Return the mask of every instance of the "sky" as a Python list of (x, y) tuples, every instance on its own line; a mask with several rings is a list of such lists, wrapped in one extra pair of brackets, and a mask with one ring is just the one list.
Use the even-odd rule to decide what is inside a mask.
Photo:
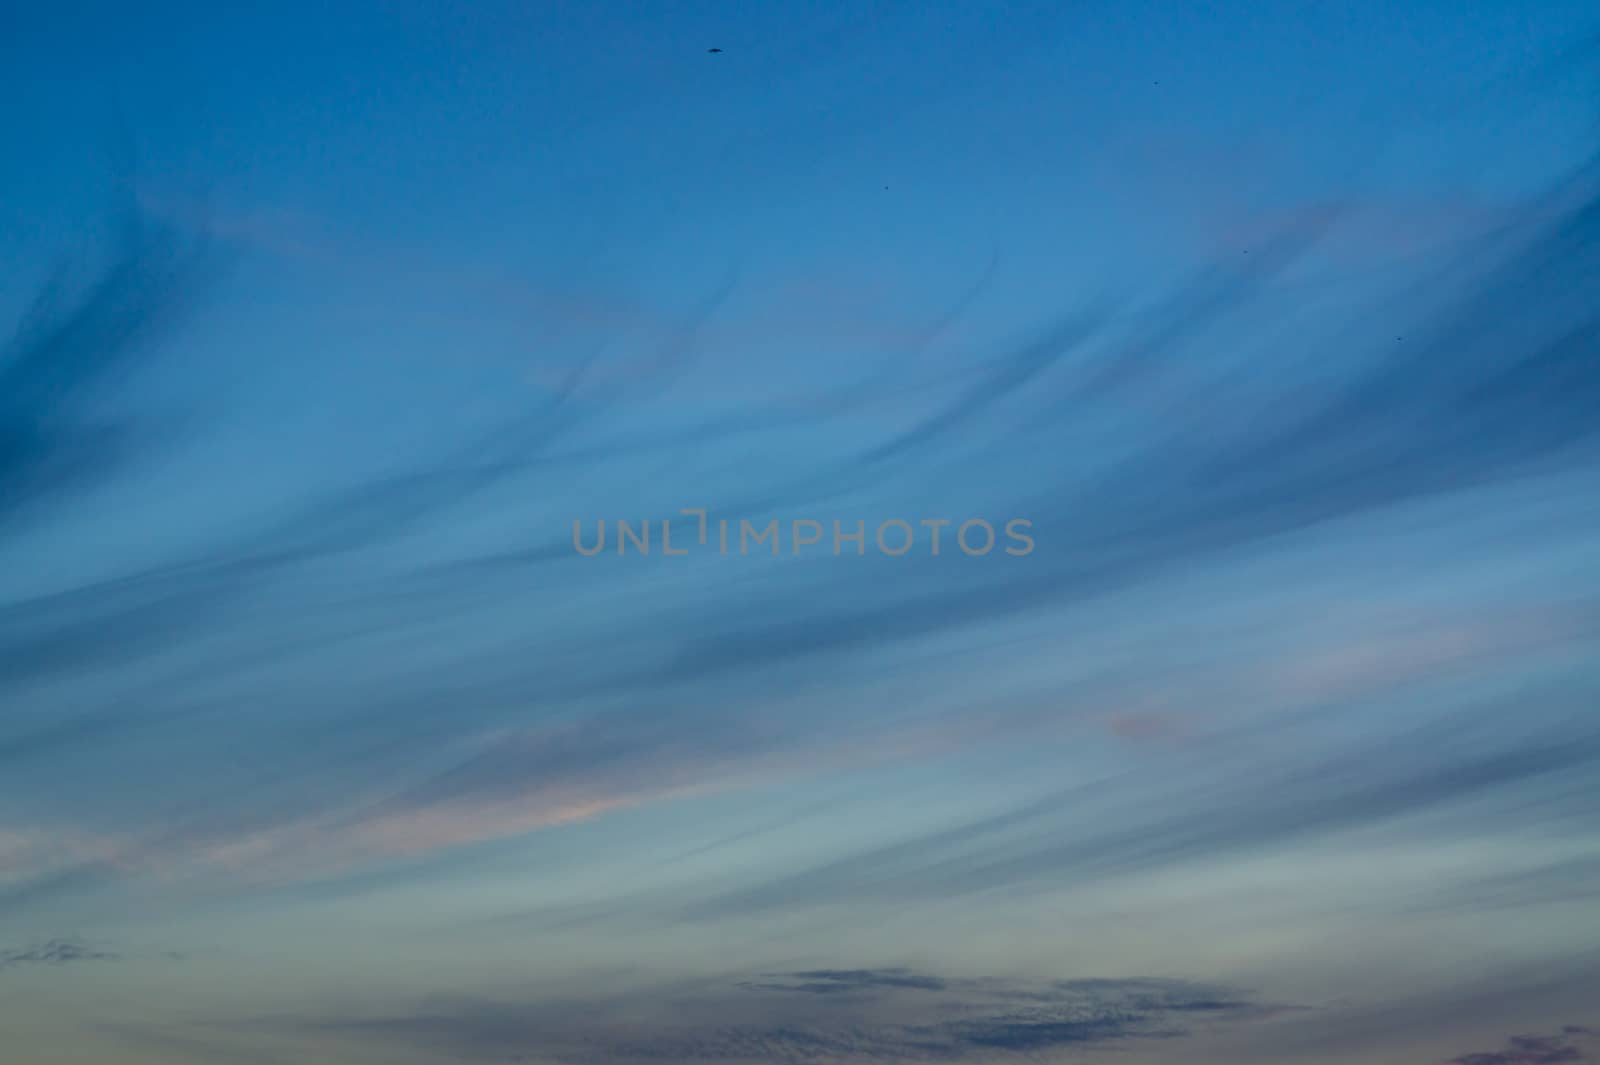
[(0, 1055), (9, 1065), (835, 1063), (1229, 1063), (1539, 1065), (1600, 1059), (1600, 300), (1600, 17), (1584, 2), (1115, 3), (285, 3), (7, 4), (0, 17), (0, 876)]

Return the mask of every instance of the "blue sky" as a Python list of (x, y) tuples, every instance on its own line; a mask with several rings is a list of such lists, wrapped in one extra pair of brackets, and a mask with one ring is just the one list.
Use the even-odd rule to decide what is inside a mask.
[[(704, 5), (470, 4), (15, 6), (0, 13), (0, 310), (10, 330), (0, 354), (0, 1021), (8, 1062), (37, 1063), (1086, 1061), (1545, 1064), (1600, 1056), (1596, 679), (1600, 558), (1595, 15), (1582, 3)], [(739, 528), (777, 521), (780, 555), (738, 551)], [(652, 554), (616, 552), (618, 521), (653, 523)], [(989, 522), (998, 546), (969, 554), (953, 538), (963, 522)], [(917, 536), (903, 556), (880, 550), (873, 532), (898, 519)], [(1006, 553), (1008, 521), (1026, 521), (1031, 549)], [(794, 547), (796, 522), (816, 522), (820, 544)], [(574, 548), (605, 522), (608, 551)]]

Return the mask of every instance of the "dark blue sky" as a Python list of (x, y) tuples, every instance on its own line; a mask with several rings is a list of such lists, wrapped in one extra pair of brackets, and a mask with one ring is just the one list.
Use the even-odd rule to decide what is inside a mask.
[[(1596, 18), (1588, 3), (1364, 3), (656, 4), (12, 5), (0, 13), (0, 317), (16, 326), (0, 351), (0, 1023), (9, 1063), (620, 1061), (1403, 1061), (1514, 1065), (1588, 1060), (1595, 987), (1597, 545)], [(652, 554), (617, 555), (618, 521), (653, 523)], [(780, 557), (738, 542), (776, 520)], [(966, 551), (965, 521), (995, 530), (993, 551)], [(901, 556), (874, 537), (887, 520), (914, 536)], [(606, 522), (608, 550), (588, 558), (574, 544)]]

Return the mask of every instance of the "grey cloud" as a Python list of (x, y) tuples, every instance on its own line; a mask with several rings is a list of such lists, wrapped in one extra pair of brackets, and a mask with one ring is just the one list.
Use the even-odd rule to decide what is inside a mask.
[(939, 991), (948, 986), (944, 980), (935, 977), (919, 974), (903, 968), (890, 969), (826, 970), (799, 971), (786, 974), (770, 974), (765, 982), (749, 985), (760, 989), (817, 994), (851, 993), (882, 988), (902, 988)]
[(0, 969), (37, 965), (55, 966), (75, 963), (113, 961), (119, 959), (122, 955), (97, 949), (79, 941), (68, 939), (51, 939), (30, 947), (0, 950)]
[(1561, 1063), (1593, 1060), (1587, 1054), (1570, 1040), (1570, 1036), (1588, 1032), (1580, 1026), (1566, 1026), (1560, 1034), (1546, 1036), (1536, 1035), (1520, 1035), (1509, 1037), (1503, 1050), (1465, 1054), (1451, 1059), (1448, 1065), (1557, 1065)]
[[(785, 974), (779, 982), (749, 981), (736, 985), (663, 992), (653, 1007), (632, 999), (563, 1004), (456, 1000), (384, 1018), (353, 1021), (302, 1019), (293, 1026), (306, 1033), (380, 1044), (393, 1041), (429, 1048), (449, 1060), (543, 1060), (593, 1063), (667, 1060), (677, 1062), (979, 1061), (995, 1050), (1040, 1051), (1066, 1047), (1110, 1046), (1134, 1040), (1180, 1038), (1198, 1024), (1238, 1023), (1266, 1016), (1275, 1009), (1238, 992), (1175, 980), (1114, 979), (1032, 983), (984, 978), (946, 978), (899, 967), (861, 970), (812, 970)], [(850, 992), (819, 992), (821, 986), (838, 986)]]

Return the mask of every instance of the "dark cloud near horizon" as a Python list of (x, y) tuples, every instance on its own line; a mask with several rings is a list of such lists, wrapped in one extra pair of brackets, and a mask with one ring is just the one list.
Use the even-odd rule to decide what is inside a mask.
[(631, 999), (574, 1004), (517, 1003), (467, 999), (386, 1018), (347, 1021), (302, 1019), (288, 1026), (306, 1033), (381, 1045), (389, 1041), (431, 1049), (449, 1060), (542, 1060), (599, 1063), (642, 1061), (729, 1062), (853, 1061), (922, 1062), (981, 1060), (995, 1050), (1026, 1052), (1102, 1047), (1148, 1039), (1177, 1040), (1201, 1025), (1240, 1023), (1272, 1015), (1283, 1008), (1261, 1003), (1237, 991), (1176, 980), (1112, 979), (1029, 983), (986, 978), (949, 978), (904, 968), (794, 971), (776, 983), (754, 980), (723, 988), (665, 992), (652, 1008)]
[(789, 991), (812, 994), (834, 994), (867, 991), (884, 988), (915, 989), (937, 991), (946, 989), (946, 982), (938, 978), (916, 973), (904, 968), (884, 969), (830, 970), (799, 971), (785, 974), (767, 974), (764, 982), (754, 983), (748, 986), (775, 991)]
[(69, 964), (120, 960), (121, 954), (96, 949), (80, 941), (69, 939), (50, 939), (31, 947), (0, 950), (0, 970), (24, 966), (39, 965), (57, 966)]
[(1446, 1065), (1559, 1065), (1570, 1062), (1581, 1062), (1593, 1060), (1584, 1049), (1573, 1042), (1572, 1037), (1590, 1034), (1590, 1030), (1583, 1026), (1567, 1025), (1560, 1033), (1552, 1035), (1520, 1035), (1509, 1037), (1503, 1050), (1465, 1054), (1451, 1059)]

